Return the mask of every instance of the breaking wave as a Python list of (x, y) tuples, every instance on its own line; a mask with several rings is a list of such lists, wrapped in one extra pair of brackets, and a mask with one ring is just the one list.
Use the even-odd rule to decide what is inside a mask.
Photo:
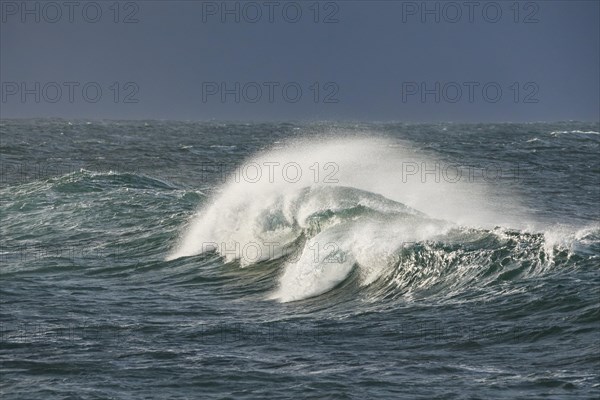
[(449, 164), (413, 150), (406, 144), (379, 138), (344, 137), (326, 140), (302, 139), (265, 151), (238, 167), (218, 193), (198, 210), (182, 233), (167, 260), (210, 252), (218, 253), (227, 262), (236, 262), (243, 268), (276, 259), (278, 268), (276, 289), (269, 292), (265, 297), (285, 302), (311, 298), (350, 284), (360, 288), (368, 288), (371, 298), (410, 296), (418, 292), (452, 294), (474, 284), (482, 286), (539, 273), (559, 265), (572, 266), (577, 264), (578, 258), (595, 257), (577, 244), (587, 241), (598, 247), (598, 227), (577, 230), (541, 228), (527, 218), (516, 194), (506, 188), (493, 187), (480, 180), (463, 179), (463, 165)]

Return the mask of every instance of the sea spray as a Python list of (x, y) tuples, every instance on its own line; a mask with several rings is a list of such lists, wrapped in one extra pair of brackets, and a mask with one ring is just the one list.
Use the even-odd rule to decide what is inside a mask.
[[(238, 261), (243, 268), (268, 259), (285, 257), (297, 242), (303, 246), (292, 261), (284, 260), (279, 290), (270, 296), (285, 301), (314, 296), (330, 290), (346, 278), (354, 266), (360, 267), (364, 285), (374, 281), (393, 261), (396, 254), (407, 243), (426, 240), (443, 234), (452, 226), (492, 227), (510, 218), (510, 211), (515, 212), (515, 198), (502, 203), (503, 208), (489, 207), (492, 188), (482, 181), (451, 179), (441, 174), (440, 162), (390, 140), (377, 137), (338, 137), (328, 140), (309, 138), (292, 141), (283, 146), (262, 152), (239, 166), (216, 196), (197, 212), (172, 252), (168, 255), (167, 260), (194, 255), (210, 250), (218, 252), (228, 261)], [(439, 166), (437, 170), (427, 170), (427, 165)], [(331, 262), (331, 251), (335, 252), (336, 262)], [(321, 247), (316, 255), (315, 246)], [(422, 166), (424, 171), (415, 171)]]

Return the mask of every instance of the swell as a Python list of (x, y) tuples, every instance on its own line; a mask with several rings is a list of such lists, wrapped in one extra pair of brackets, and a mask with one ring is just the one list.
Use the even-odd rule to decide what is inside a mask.
[(98, 277), (125, 277), (133, 271), (141, 272), (162, 267), (168, 241), (188, 211), (202, 199), (201, 193), (175, 187), (159, 178), (135, 174), (111, 172), (105, 173), (82, 170), (55, 177), (30, 180), (25, 179), (0, 188), (0, 213), (2, 217), (2, 240), (0, 244), (0, 257), (3, 275), (12, 274), (80, 274)]
[(62, 175), (52, 176), (42, 176), (22, 174), (4, 175), (1, 190), (10, 190), (14, 193), (20, 193), (25, 194), (47, 190), (51, 190), (61, 193), (83, 193), (93, 191), (98, 191), (112, 187), (122, 187), (136, 189), (175, 189), (172, 185), (160, 179), (141, 174), (117, 172), (110, 171), (106, 172), (97, 172), (84, 169), (80, 169), (79, 171), (67, 173)]

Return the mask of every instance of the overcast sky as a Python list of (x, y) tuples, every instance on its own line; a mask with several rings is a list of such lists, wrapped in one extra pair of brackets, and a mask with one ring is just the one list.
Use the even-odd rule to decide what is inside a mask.
[(599, 120), (600, 100), (600, 1), (469, 2), (339, 1), (310, 1), (204, 2), (198, 1), (70, 2), (1, 1), (0, 71), (2, 86), (1, 117), (43, 117), (133, 119), (225, 120), (339, 120), (435, 122)]

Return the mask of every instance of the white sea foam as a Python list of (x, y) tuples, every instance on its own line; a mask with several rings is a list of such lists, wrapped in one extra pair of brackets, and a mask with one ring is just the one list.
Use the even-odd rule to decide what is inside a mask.
[(600, 134), (599, 132), (595, 131), (589, 131), (575, 130), (572, 130), (568, 131), (552, 131), (550, 134), (554, 136), (562, 134), (587, 134), (596, 135)]
[[(228, 261), (238, 260), (243, 268), (260, 261), (289, 255), (293, 244), (300, 244), (299, 254), (284, 261), (279, 287), (270, 297), (283, 301), (297, 300), (324, 293), (342, 282), (355, 267), (359, 269), (362, 284), (370, 284), (394, 261), (398, 250), (408, 243), (434, 238), (459, 225), (487, 228), (505, 224), (517, 225), (520, 218), (516, 210), (520, 210), (515, 195), (505, 191), (501, 197), (491, 186), (478, 182), (449, 180), (431, 171), (430, 167), (438, 163), (425, 155), (415, 152), (406, 145), (379, 138), (337, 138), (326, 140), (305, 139), (291, 142), (272, 150), (268, 150), (245, 162), (243, 166), (252, 166), (251, 178), (245, 177), (240, 173), (234, 174), (215, 197), (197, 212), (172, 252), (167, 256), (169, 260), (216, 250)], [(286, 175), (282, 175), (282, 167), (294, 163)], [(261, 167), (262, 175), (258, 178), (256, 165)], [(421, 170), (414, 174), (414, 166)], [(266, 166), (274, 166), (270, 172)]]

